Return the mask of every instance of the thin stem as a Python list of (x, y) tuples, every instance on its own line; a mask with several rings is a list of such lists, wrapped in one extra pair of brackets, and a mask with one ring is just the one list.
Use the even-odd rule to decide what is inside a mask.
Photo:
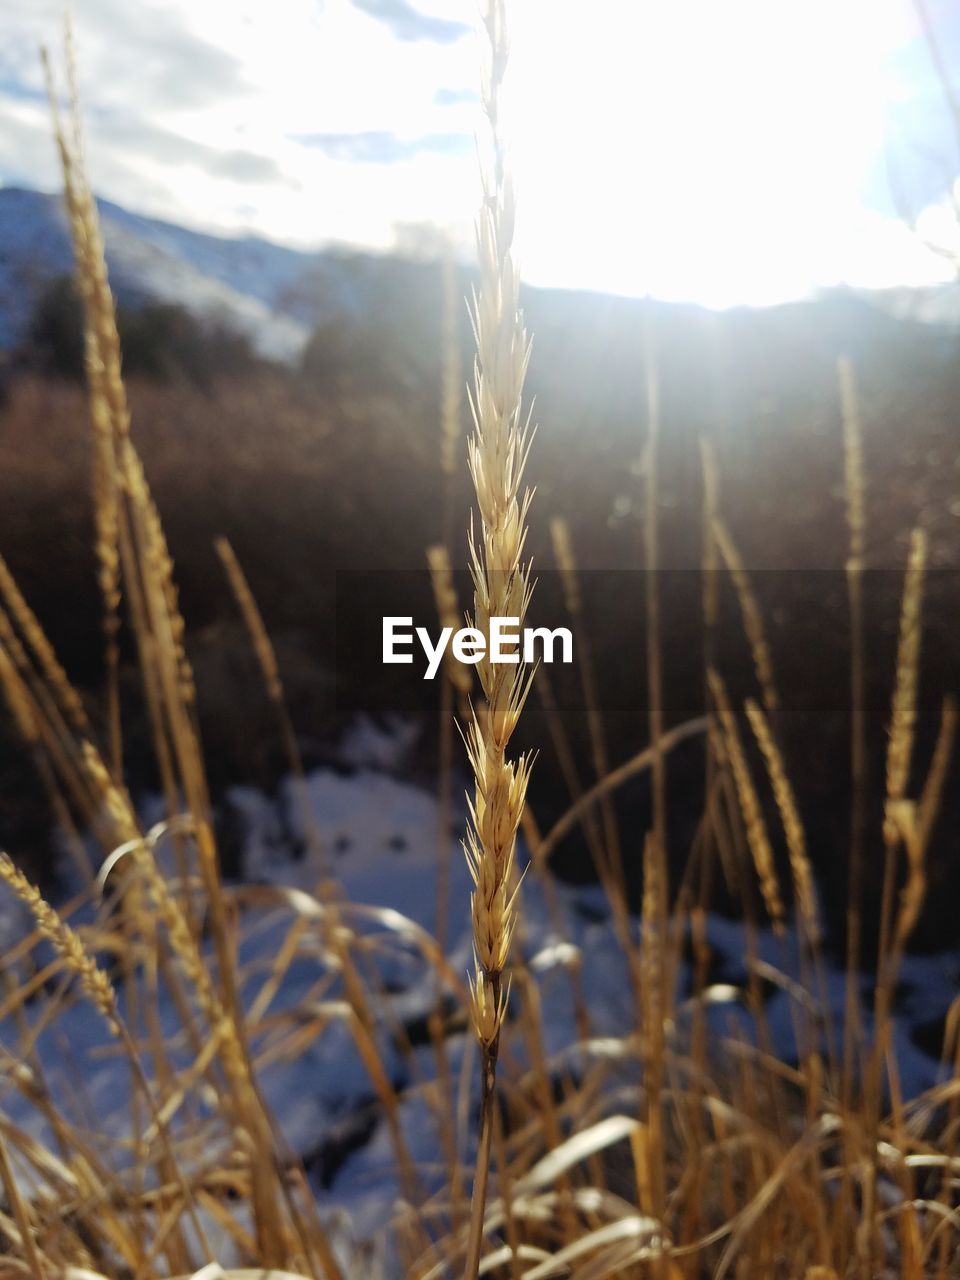
[(499, 1036), (491, 1045), (483, 1047), (482, 1054), (481, 1108), (479, 1138), (476, 1161), (476, 1173), (473, 1190), (464, 1274), (464, 1280), (477, 1280), (481, 1253), (493, 1130)]

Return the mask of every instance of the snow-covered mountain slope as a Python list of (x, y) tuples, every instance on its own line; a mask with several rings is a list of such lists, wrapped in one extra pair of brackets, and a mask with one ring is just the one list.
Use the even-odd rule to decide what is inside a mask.
[[(296, 360), (316, 325), (375, 315), (392, 288), (411, 286), (409, 274), (391, 281), (390, 267), (404, 266), (400, 260), (335, 245), (310, 254), (254, 237), (219, 237), (135, 214), (103, 200), (99, 206), (112, 284), (121, 301), (157, 300), (179, 303), (198, 315), (218, 315), (251, 338), (261, 355), (285, 361)], [(0, 186), (0, 351), (17, 345), (39, 296), (47, 283), (71, 270), (71, 251), (61, 197), (20, 188)], [(960, 283), (922, 289), (870, 291), (847, 289), (826, 291), (810, 302), (812, 307), (854, 301), (859, 315), (874, 313), (945, 330), (960, 328)], [(589, 296), (548, 289), (550, 314), (566, 316), (565, 297), (578, 314)], [(589, 306), (579, 322), (590, 323)]]
[[(250, 337), (262, 355), (288, 361), (298, 355), (319, 320), (356, 311), (363, 301), (356, 294), (362, 287), (356, 268), (357, 255), (335, 250), (309, 254), (252, 237), (224, 239), (133, 214), (102, 200), (99, 206), (112, 286), (123, 301), (155, 300), (179, 303), (198, 315), (218, 315)], [(13, 187), (0, 188), (0, 348), (12, 348), (21, 337), (38, 298), (50, 281), (71, 271), (72, 259), (65, 212), (60, 197)]]

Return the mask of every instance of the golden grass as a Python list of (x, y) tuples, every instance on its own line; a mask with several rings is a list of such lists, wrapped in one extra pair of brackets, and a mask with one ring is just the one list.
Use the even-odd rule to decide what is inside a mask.
[[(103, 721), (83, 704), (9, 571), (0, 561), (0, 679), (11, 714), (41, 772), (59, 823), (97, 839), (99, 869), (79, 898), (55, 909), (5, 854), (0, 879), (30, 913), (34, 930), (4, 959), (0, 1022), (17, 1029), (17, 1044), (0, 1052), (0, 1076), (44, 1125), (49, 1145), (13, 1123), (0, 1099), (0, 1278), (147, 1280), (188, 1275), (217, 1262), (212, 1233), (258, 1276), (379, 1277), (370, 1254), (336, 1247), (298, 1159), (279, 1138), (260, 1086), (267, 1065), (297, 1060), (335, 1024), (348, 1029), (383, 1117), (401, 1192), (383, 1244), (398, 1273), (421, 1280), (464, 1274), (528, 1280), (725, 1276), (818, 1280), (960, 1276), (959, 1093), (955, 1074), (921, 1098), (901, 1098), (891, 1032), (893, 986), (927, 891), (927, 854), (947, 777), (958, 713), (949, 695), (922, 786), (913, 789), (926, 541), (915, 533), (905, 579), (882, 818), (884, 888), (872, 1042), (858, 1051), (859, 1004), (848, 998), (842, 1050), (834, 1051), (814, 978), (822, 963), (820, 919), (801, 805), (783, 759), (771, 646), (743, 558), (720, 517), (717, 467), (704, 443), (704, 613), (708, 633), (716, 626), (719, 563), (731, 573), (753, 657), (758, 695), (735, 704), (707, 646), (708, 715), (677, 726), (664, 725), (659, 672), (656, 362), (648, 361), (649, 456), (646, 525), (649, 744), (610, 769), (589, 671), (583, 673), (597, 781), (584, 788), (548, 683), (541, 687), (571, 790), (571, 806), (541, 837), (528, 817), (537, 874), (562, 840), (580, 826), (595, 852), (629, 981), (633, 1026), (619, 1036), (593, 1034), (575, 945), (558, 934), (535, 956), (509, 947), (517, 924), (516, 848), (530, 761), (508, 753), (529, 683), (521, 668), (479, 665), (482, 699), (466, 730), (475, 787), (467, 846), (475, 887), (471, 914), (478, 965), (472, 984), (450, 969), (443, 946), (400, 915), (347, 902), (328, 885), (316, 893), (223, 883), (173, 562), (135, 441), (95, 210), (84, 176), (75, 95), (69, 124), (55, 117), (85, 315), (98, 574), (104, 609), (108, 680)], [(529, 354), (511, 251), (513, 208), (499, 131), (498, 94), (507, 54), (501, 2), (486, 10), (493, 65), (485, 90), (494, 154), (478, 230), (481, 266), (474, 318), (478, 349), (469, 458), (480, 517), (471, 546), (477, 627), (494, 615), (524, 617), (531, 587), (524, 546), (528, 497), (520, 492), (529, 434), (519, 408)], [(381, 1054), (381, 995), (370, 964), (415, 952), (439, 997), (428, 1029), (437, 1076), (426, 1077), (402, 1027), (389, 1027), (412, 1076), (409, 1091), (437, 1123), (439, 1179), (411, 1159), (401, 1098)], [(36, 1047), (78, 1000), (104, 1018), (133, 1083), (126, 1136), (113, 1137), (85, 1112), (82, 1072), (73, 1098), (53, 1092)], [(122, 626), (133, 634), (167, 815), (146, 832), (124, 787), (117, 651)], [(673, 749), (703, 736), (709, 744), (703, 818), (680, 884), (671, 887), (665, 773)], [(705, 912), (714, 858), (746, 903), (746, 987), (709, 983)], [(841, 366), (854, 632), (863, 626), (857, 585), (866, 550), (862, 431), (850, 366)], [(303, 771), (272, 643), (236, 556), (224, 541), (218, 544), (298, 781)], [(751, 903), (754, 887), (785, 941), (787, 915), (766, 808), (777, 814), (807, 961), (800, 978), (762, 958)], [(617, 832), (612, 802), (619, 788), (646, 771), (652, 773), (652, 830)], [(777, 1059), (762, 998), (762, 980), (787, 996), (802, 1052), (796, 1064)], [(550, 1052), (544, 995), (556, 983), (568, 983), (577, 1031), (572, 1042)], [(480, 1044), (479, 1126), (473, 1124), (469, 1052), (461, 1081), (449, 1068), (450, 1037), (467, 1026)], [(449, 548), (432, 548), (430, 562), (441, 620), (457, 618)], [(309, 1000), (290, 1010), (276, 1000), (293, 963), (308, 956), (317, 968)], [(244, 936), (281, 917), (284, 939), (267, 961), (242, 962)], [(581, 613), (574, 550), (562, 521), (553, 535), (572, 613)], [(640, 920), (633, 917), (618, 866), (621, 847), (644, 868)], [(740, 1005), (752, 1016), (756, 1037), (719, 1031), (710, 1010)], [(444, 476), (457, 433), (450, 357), (443, 400)], [(459, 668), (445, 672), (445, 728), (470, 687)], [(683, 940), (694, 947), (693, 988), (680, 1000), (674, 977)], [(175, 1030), (159, 1025), (160, 999), (178, 1015)], [(440, 846), (449, 844), (450, 803), (441, 807)], [(516, 1000), (506, 1006), (509, 963), (516, 967)], [(456, 904), (440, 903), (441, 939)], [(960, 1043), (956, 1010), (944, 1054)], [(855, 732), (852, 788), (864, 747)]]
[(515, 215), (513, 190), (507, 170), (498, 113), (507, 53), (506, 12), (503, 0), (489, 0), (483, 12), (491, 65), (484, 79), (483, 106), (490, 125), (490, 169), (485, 173), (483, 203), (477, 221), (479, 281), (472, 312), (477, 351), (471, 407), (475, 429), (468, 442), (468, 459), (479, 511), (479, 531), (471, 524), (469, 546), (474, 591), (473, 624), (488, 640), (477, 669), (484, 700), (481, 714), (474, 713), (467, 728), (467, 748), (475, 785), (464, 846), (474, 886), (471, 902), (476, 968), (472, 989), (473, 1024), (482, 1050), (480, 1139), (464, 1277), (475, 1280), (480, 1264), (487, 1179), (494, 1124), (496, 1072), (508, 990), (505, 972), (516, 924), (518, 885), (515, 863), (517, 834), (524, 813), (530, 765), (529, 755), (511, 761), (507, 751), (530, 686), (522, 661), (502, 665), (490, 661), (491, 618), (514, 618), (519, 632), (523, 630), (531, 591), (529, 568), (522, 562), (530, 493), (520, 491), (530, 438), (529, 423), (523, 420), (522, 392), (531, 350), (519, 309), (519, 273), (511, 253)]

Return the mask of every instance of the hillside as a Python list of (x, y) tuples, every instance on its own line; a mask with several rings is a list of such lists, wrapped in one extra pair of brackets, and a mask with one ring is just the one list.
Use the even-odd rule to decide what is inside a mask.
[[(299, 355), (313, 327), (328, 310), (341, 314), (359, 307), (350, 255), (336, 253), (306, 254), (256, 238), (228, 239), (204, 234), (133, 214), (107, 201), (98, 202), (112, 283), (122, 301), (154, 300), (180, 303), (198, 315), (217, 314), (251, 337), (262, 355), (286, 361)], [(41, 290), (51, 280), (72, 270), (65, 211), (59, 197), (14, 187), (0, 188), (0, 347), (14, 347), (20, 338)]]
[[(372, 314), (399, 284), (417, 293), (430, 264), (334, 246), (305, 253), (255, 236), (232, 238), (206, 234), (133, 213), (105, 200), (98, 202), (112, 284), (119, 299), (129, 303), (151, 300), (180, 303), (199, 316), (216, 315), (250, 337), (261, 356), (288, 362), (297, 359), (317, 325), (357, 321)], [(72, 269), (65, 212), (60, 197), (12, 186), (0, 188), (0, 351), (19, 343), (43, 287)], [(857, 334), (883, 327), (886, 316), (935, 332), (960, 327), (960, 284), (920, 290), (896, 289), (873, 293), (838, 290), (798, 306), (808, 313), (821, 341), (857, 342)], [(578, 322), (604, 325), (611, 315), (636, 315), (637, 301), (564, 291), (530, 290), (550, 300), (534, 309), (546, 315), (540, 335)], [(695, 307), (677, 306), (664, 309), (675, 316), (700, 315), (704, 330), (724, 324), (714, 316), (731, 316), (734, 333), (750, 328), (751, 319), (791, 308), (741, 309), (715, 314)], [(822, 307), (827, 320), (814, 319)]]

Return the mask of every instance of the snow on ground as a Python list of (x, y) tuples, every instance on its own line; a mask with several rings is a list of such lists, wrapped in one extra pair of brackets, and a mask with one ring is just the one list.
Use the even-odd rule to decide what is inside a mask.
[[(343, 906), (348, 922), (369, 944), (365, 968), (377, 1025), (377, 1049), (400, 1100), (400, 1122), (406, 1143), (428, 1191), (440, 1185), (442, 1139), (421, 1087), (435, 1075), (433, 1049), (419, 1042), (410, 1054), (396, 1047), (400, 1026), (412, 1033), (434, 1006), (434, 976), (395, 912), (432, 933), (436, 925), (438, 806), (430, 793), (392, 775), (412, 740), (410, 726), (359, 721), (344, 743), (348, 771), (318, 770), (302, 781), (288, 780), (272, 798), (244, 787), (229, 792), (228, 803), (242, 822), (244, 880), (251, 885), (291, 888), (311, 895), (321, 881), (338, 885), (343, 902), (382, 909), (378, 915)], [(398, 1195), (395, 1150), (347, 1020), (335, 1017), (290, 1061), (274, 1060), (263, 1068), (262, 1089), (286, 1143), (304, 1159), (321, 1206), (345, 1244), (371, 1237), (387, 1220)], [(537, 876), (526, 876), (519, 940), (540, 983), (547, 1054), (557, 1054), (576, 1039), (567, 961), (577, 948), (592, 1036), (618, 1036), (633, 1024), (627, 967), (607, 919), (602, 894), (595, 888), (555, 887), (562, 917), (557, 928)], [(123, 1134), (128, 1074), (99, 1022), (81, 1002), (57, 1019), (57, 1035), (41, 1035), (37, 1046), (50, 1083), (78, 1113), (81, 1103), (70, 1081), (83, 1078), (83, 1107), (92, 1107), (105, 1133)], [(916, 1042), (915, 1031), (942, 1018), (958, 991), (960, 952), (936, 957), (909, 957), (903, 962), (896, 1039), (903, 1092), (914, 1095), (937, 1079), (937, 1063)], [(715, 981), (720, 999), (706, 1010), (715, 1041), (732, 1034), (754, 1040), (753, 1021), (733, 992), (749, 981), (743, 929), (738, 924), (712, 916), (706, 924)], [(796, 1059), (793, 1000), (784, 986), (768, 980), (773, 970), (797, 974), (796, 946), (759, 931), (755, 958), (769, 966), (765, 1012), (776, 1049), (786, 1060)], [(336, 984), (318, 996), (316, 984), (324, 969), (317, 954), (318, 930), (309, 922), (295, 959), (269, 1009), (274, 1018), (342, 995)], [(448, 953), (453, 971), (466, 977), (471, 961), (468, 909), (469, 879), (459, 841), (466, 808), (459, 804), (449, 838), (451, 925)], [(239, 955), (249, 975), (244, 999), (254, 1000), (292, 920), (289, 908), (254, 913)], [(44, 1120), (9, 1087), (0, 1103), (11, 1119), (41, 1141), (49, 1139)], [(0, 896), (0, 945), (6, 951), (28, 926), (21, 908)], [(446, 1041), (453, 1079), (476, 1064), (470, 1037), (457, 1029)], [(837, 1039), (843, 1013), (843, 975), (827, 968), (822, 985)], [(690, 994), (690, 973), (684, 964), (677, 975), (679, 1008)], [(171, 1032), (178, 1026), (175, 1011), (162, 1001), (161, 1024)], [(15, 1045), (15, 1027), (0, 1024), (0, 1044)], [(455, 1135), (461, 1155), (470, 1160), (470, 1133)], [(42, 1010), (38, 1001), (28, 1015), (35, 1020)]]

